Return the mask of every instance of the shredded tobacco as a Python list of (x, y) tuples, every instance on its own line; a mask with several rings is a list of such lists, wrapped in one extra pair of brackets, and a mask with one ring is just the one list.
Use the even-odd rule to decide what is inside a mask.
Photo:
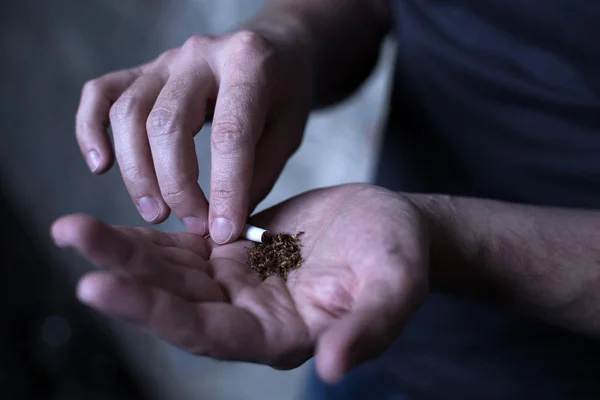
[(286, 233), (279, 233), (275, 235), (266, 235), (263, 239), (263, 243), (255, 243), (250, 249), (248, 259), (248, 263), (253, 270), (263, 279), (276, 274), (286, 280), (290, 272), (301, 267), (303, 260), (301, 256), (301, 246), (300, 238), (304, 233), (303, 231), (293, 235)]

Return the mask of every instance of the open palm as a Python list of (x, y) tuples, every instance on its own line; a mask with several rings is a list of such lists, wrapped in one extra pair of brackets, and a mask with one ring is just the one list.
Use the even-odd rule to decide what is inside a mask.
[(252, 222), (273, 232), (306, 232), (302, 237), (304, 265), (290, 274), (287, 281), (275, 276), (262, 280), (246, 264), (249, 242), (241, 241), (222, 246), (215, 245), (211, 240), (187, 233), (163, 233), (151, 229), (108, 226), (88, 216), (74, 215), (63, 217), (53, 225), (52, 234), (58, 246), (75, 248), (91, 261), (106, 269), (88, 274), (79, 282), (78, 295), (82, 301), (107, 314), (137, 325), (188, 351), (221, 359), (256, 362), (279, 368), (295, 368), (317, 352), (317, 368), (324, 379), (334, 381), (352, 366), (384, 351), (398, 335), (407, 319), (421, 303), (427, 288), (427, 245), (426, 230), (418, 212), (407, 200), (391, 192), (366, 185), (348, 185), (309, 192), (287, 201), (256, 216)]

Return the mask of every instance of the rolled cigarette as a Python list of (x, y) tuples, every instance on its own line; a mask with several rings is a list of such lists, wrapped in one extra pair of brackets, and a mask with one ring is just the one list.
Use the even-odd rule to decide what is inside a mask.
[(241, 237), (247, 240), (262, 243), (269, 234), (267, 230), (257, 227), (250, 225), (246, 225), (241, 235)]

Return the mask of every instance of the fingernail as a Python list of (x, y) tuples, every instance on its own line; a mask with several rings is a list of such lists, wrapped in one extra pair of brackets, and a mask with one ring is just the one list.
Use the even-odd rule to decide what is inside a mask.
[(233, 227), (231, 223), (227, 220), (223, 218), (216, 218), (211, 225), (211, 236), (215, 242), (219, 244), (223, 244), (229, 241), (233, 234)]
[(148, 197), (142, 197), (138, 202), (138, 209), (146, 221), (151, 222), (155, 221), (158, 217), (160, 213), (160, 208), (158, 202), (152, 198)]
[(200, 235), (204, 235), (208, 233), (206, 221), (199, 218), (193, 217), (189, 217), (182, 220), (186, 228), (189, 232), (194, 233)]
[(96, 172), (98, 170), (100, 163), (100, 157), (99, 153), (95, 150), (92, 150), (87, 153), (87, 162), (89, 167), (92, 172)]

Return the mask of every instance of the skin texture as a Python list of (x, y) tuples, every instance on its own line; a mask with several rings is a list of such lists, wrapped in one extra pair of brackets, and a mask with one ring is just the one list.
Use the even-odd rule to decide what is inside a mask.
[[(338, 101), (357, 87), (369, 73), (377, 57), (379, 45), (390, 26), (388, 0), (276, 0), (242, 31), (216, 37), (196, 36), (148, 64), (132, 69), (110, 73), (85, 85), (77, 118), (77, 139), (93, 173), (105, 172), (116, 157), (130, 195), (148, 222), (161, 223), (172, 210), (192, 233), (161, 233), (146, 229), (107, 226), (85, 215), (66, 216), (55, 223), (51, 233), (59, 246), (74, 248), (103, 269), (83, 277), (78, 289), (80, 299), (94, 308), (145, 329), (190, 352), (222, 359), (250, 361), (287, 369), (299, 365), (315, 354), (319, 375), (330, 383), (338, 380), (346, 370), (385, 351), (420, 304), (430, 283), (435, 289), (514, 307), (517, 311), (596, 337), (600, 337), (600, 241), (597, 234), (600, 218), (597, 211), (557, 209), (444, 196), (400, 195), (366, 185), (351, 185), (309, 192), (258, 215), (252, 223), (276, 231), (303, 232), (305, 265), (286, 281), (272, 277), (262, 283), (245, 263), (247, 243), (235, 241), (252, 209), (268, 193), (289, 157), (299, 145), (309, 109)], [(197, 183), (199, 173), (192, 138), (206, 120), (213, 120), (211, 147), (212, 167), (210, 205)], [(112, 125), (115, 147), (111, 149), (106, 132), (108, 124)], [(200, 237), (209, 232), (220, 246)], [(218, 224), (221, 217), (232, 225)]]
[(273, 276), (262, 282), (246, 263), (248, 242), (239, 241), (221, 246), (199, 236), (188, 233), (164, 233), (146, 229), (108, 226), (88, 216), (76, 215), (63, 217), (52, 226), (52, 235), (57, 245), (74, 249), (102, 269), (88, 274), (79, 281), (78, 294), (81, 301), (98, 310), (144, 329), (187, 351), (220, 359), (256, 362), (279, 368), (294, 368), (316, 354), (317, 371), (323, 379), (333, 383), (352, 367), (383, 352), (400, 333), (407, 320), (420, 305), (427, 291), (428, 240), (427, 225), (416, 207), (402, 196), (382, 189), (365, 185), (349, 185), (310, 192), (283, 203), (257, 216), (254, 222), (275, 232), (306, 232), (303, 238), (304, 266), (291, 273), (287, 281)]
[(246, 263), (249, 243), (242, 241), (221, 245), (191, 233), (163, 233), (148, 229), (108, 226), (86, 215), (64, 216), (52, 226), (52, 235), (58, 246), (73, 248), (103, 270), (86, 274), (79, 283), (78, 294), (81, 301), (102, 312), (138, 326), (190, 352), (219, 359), (255, 362), (279, 368), (294, 368), (315, 354), (318, 374), (327, 382), (337, 382), (348, 370), (378, 355), (388, 348), (423, 301), (429, 288), (511, 307), (516, 311), (595, 337), (600, 337), (599, 255), (600, 247), (597, 232), (599, 212), (527, 206), (486, 200), (432, 195), (398, 194), (370, 185), (346, 185), (304, 193), (260, 214), (252, 222), (273, 232), (306, 232), (302, 237), (304, 265), (291, 273), (287, 282), (276, 276), (262, 282)]
[(594, 338), (600, 338), (600, 238), (598, 231), (600, 225), (600, 210), (590, 210), (535, 206), (475, 198), (412, 194), (407, 196), (418, 207), (429, 222), (431, 249), (430, 281), (433, 289), (490, 302)]
[[(306, 73), (276, 52), (266, 39), (252, 31), (244, 31), (217, 38), (193, 36), (180, 48), (165, 53), (152, 63), (130, 70), (113, 72), (85, 85), (77, 117), (77, 139), (92, 171), (100, 174), (110, 168), (113, 156), (105, 129), (109, 121), (113, 131), (114, 151), (126, 186), (141, 215), (149, 222), (160, 223), (173, 211), (192, 233), (205, 234), (210, 231), (214, 239), (224, 244), (239, 235), (249, 211), (267, 194), (289, 157), (299, 146), (309, 107), (309, 91), (301, 88)], [(211, 109), (215, 110), (212, 116), (211, 149), (211, 181), (210, 206), (197, 182), (199, 173), (193, 138), (208, 118)], [(299, 75), (296, 80), (289, 79), (292, 74)]]
[[(116, 157), (125, 184), (133, 201), (146, 221), (156, 224), (164, 221), (172, 211), (192, 233), (211, 235), (217, 243), (229, 243), (239, 236), (250, 213), (271, 189), (288, 159), (299, 147), (310, 108), (335, 102), (353, 91), (368, 75), (376, 61), (380, 43), (389, 28), (389, 2), (380, 0), (306, 0), (273, 0), (255, 20), (239, 31), (220, 36), (193, 36), (180, 47), (167, 51), (151, 62), (134, 68), (113, 72), (92, 80), (84, 86), (76, 119), (76, 135), (81, 151), (93, 173), (100, 174), (110, 169)], [(210, 193), (206, 195), (198, 185), (199, 170), (194, 145), (194, 136), (207, 121), (212, 121)], [(115, 144), (112, 149), (107, 133), (110, 124)]]

